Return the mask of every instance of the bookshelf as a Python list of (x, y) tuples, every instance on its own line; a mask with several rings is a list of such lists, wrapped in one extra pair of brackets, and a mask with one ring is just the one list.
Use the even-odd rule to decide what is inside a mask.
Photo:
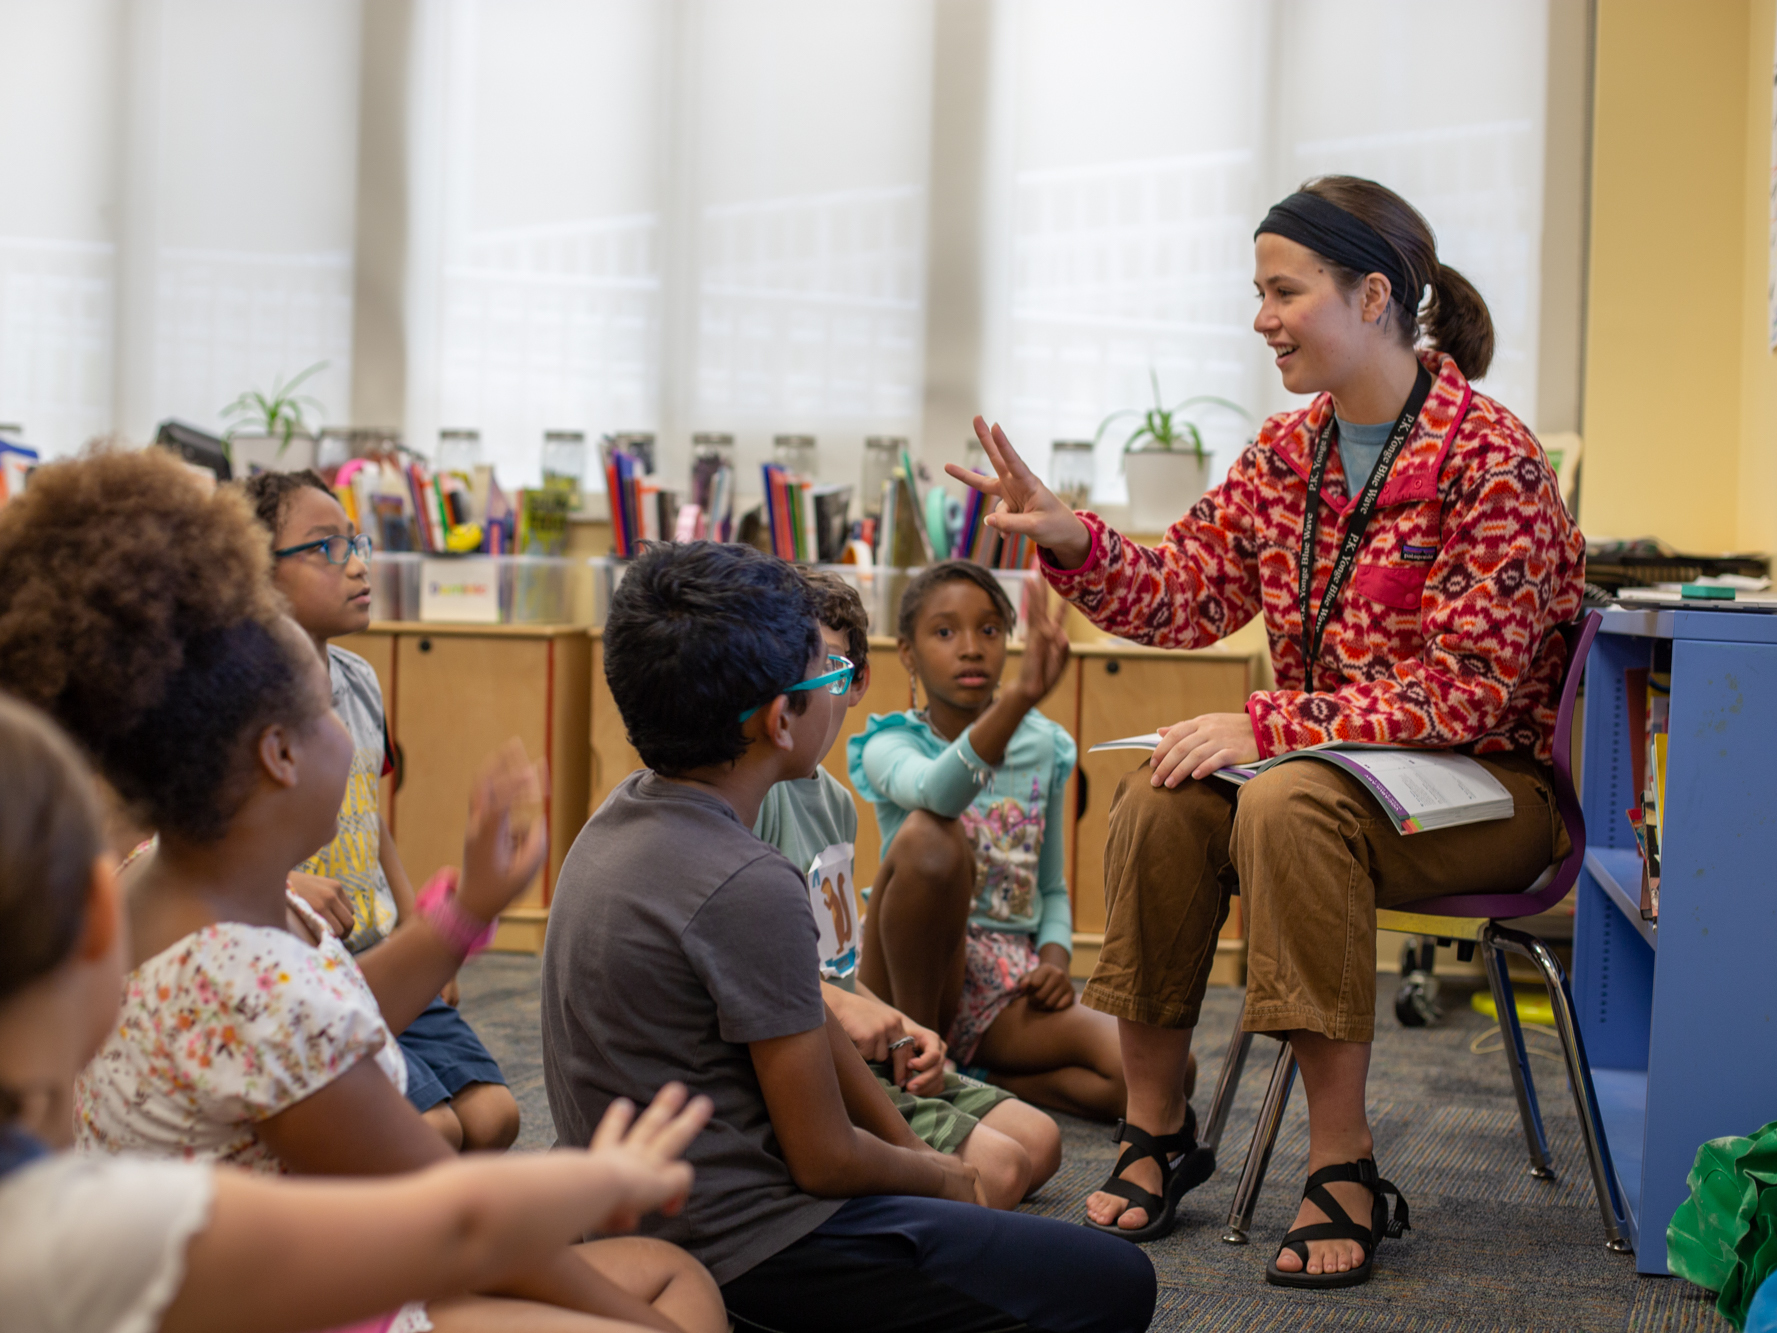
[[(1588, 850), (1577, 890), (1573, 975), (1574, 995), (1640, 1272), (1667, 1274), (1667, 1223), (1688, 1194), (1686, 1178), (1699, 1146), (1712, 1137), (1747, 1134), (1777, 1115), (1777, 1064), (1768, 1057), (1777, 1034), (1777, 942), (1777, 800), (1773, 800), (1770, 756), (1777, 751), (1777, 616), (1747, 612), (1607, 610), (1587, 668), (1582, 771)], [(1659, 923), (1640, 918), (1640, 859), (1625, 812), (1636, 802), (1625, 671), (1650, 667), (1657, 646), (1671, 648), (1671, 688), (1666, 827)]]

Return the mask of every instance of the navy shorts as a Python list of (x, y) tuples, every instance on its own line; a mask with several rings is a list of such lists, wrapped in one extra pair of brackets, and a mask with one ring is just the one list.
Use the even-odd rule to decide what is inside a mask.
[(458, 1011), (437, 998), (396, 1038), (406, 1061), (408, 1073), (407, 1098), (421, 1113), (453, 1097), (472, 1083), (506, 1084), (500, 1067)]
[(821, 1227), (722, 1287), (725, 1305), (738, 1333), (824, 1333), (841, 1326), (853, 1333), (925, 1333), (933, 1328), (965, 1333), (1142, 1333), (1152, 1320), (1158, 1290), (1153, 1265), (1138, 1245), (1070, 1222), (934, 1199), (876, 1195), (849, 1200)]

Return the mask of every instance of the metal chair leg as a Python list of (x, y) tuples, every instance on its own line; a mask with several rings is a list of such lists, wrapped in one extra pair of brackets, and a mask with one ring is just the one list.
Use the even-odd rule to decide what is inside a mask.
[(1634, 1248), (1626, 1236), (1627, 1213), (1619, 1191), (1589, 1065), (1575, 1017), (1569, 981), (1557, 958), (1543, 941), (1528, 934), (1497, 925), (1491, 929), (1495, 942), (1523, 955), (1536, 965), (1545, 980), (1561, 1041), (1606, 1236), (1607, 1249), (1620, 1253), (1631, 1253)]
[(1533, 1177), (1552, 1180), (1555, 1176), (1522, 1030), (1506, 968), (1504, 954), (1493, 938), (1494, 922), (1482, 926), (1478, 940), (1487, 977), (1499, 1019), (1505, 1053), (1522, 1122)]
[(1288, 1041), (1283, 1039), (1259, 1115), (1222, 1238), (1225, 1243), (1246, 1244), (1258, 1198), (1275, 1144), (1297, 1071), (1293, 1049)]
[(1206, 1120), (1201, 1127), (1199, 1142), (1213, 1152), (1217, 1149), (1230, 1112), (1255, 1034), (1243, 1029), (1244, 999), (1234, 1021), (1234, 1031), (1224, 1058)]

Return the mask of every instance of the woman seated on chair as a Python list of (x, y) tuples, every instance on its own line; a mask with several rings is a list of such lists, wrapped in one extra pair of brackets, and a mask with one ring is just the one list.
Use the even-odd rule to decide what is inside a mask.
[[(1432, 896), (1523, 890), (1569, 849), (1547, 768), (1566, 649), (1556, 627), (1579, 612), (1584, 548), (1537, 439), (1503, 406), (1470, 387), (1489, 365), (1495, 340), (1486, 304), (1470, 282), (1438, 260), (1430, 227), (1406, 201), (1373, 181), (1326, 176), (1274, 206), (1255, 234), (1256, 331), (1267, 341), (1287, 391), (1317, 395), (1307, 407), (1270, 416), (1227, 475), (1151, 549), (1134, 544), (1091, 513), (1072, 513), (1030, 471), (1001, 430), (974, 423), (996, 475), (948, 471), (1000, 501), (988, 523), (1037, 540), (1048, 581), (1104, 630), (1166, 648), (1203, 648), (1263, 614), (1277, 687), (1251, 695), (1245, 713), (1200, 715), (1164, 728), (1148, 763), (1122, 780), (1112, 805), (1105, 863), (1106, 937), (1083, 1002), (1117, 1017), (1128, 1087), (1127, 1146), (1104, 1187), (1087, 1200), (1088, 1222), (1140, 1241), (1168, 1233), (1180, 1195), (1214, 1169), (1184, 1096), (1184, 1069), (1230, 893), (1242, 893), (1249, 943), (1245, 1029), (1287, 1036), (1298, 1060), (1310, 1114), (1309, 1180), (1298, 1215), (1266, 1275), (1283, 1286), (1346, 1286), (1367, 1280), (1393, 1193), (1402, 1224), (1406, 1203), (1377, 1173), (1363, 1099), (1374, 1027), (1376, 910)], [(1216, 769), (1334, 740), (1459, 749), (1476, 757), (1514, 796), (1512, 818), (1402, 837), (1359, 783), (1327, 763), (1283, 764), (1239, 788), (1209, 778)]]

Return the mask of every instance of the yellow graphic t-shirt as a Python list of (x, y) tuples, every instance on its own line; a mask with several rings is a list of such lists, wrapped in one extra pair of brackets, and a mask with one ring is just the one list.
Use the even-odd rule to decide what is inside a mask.
[(353, 904), (354, 929), (345, 944), (355, 954), (379, 942), (393, 930), (399, 916), (393, 895), (380, 864), (379, 784), (388, 758), (383, 702), (375, 672), (363, 658), (330, 644), (328, 649), (334, 711), (341, 717), (354, 741), (353, 759), (334, 841), (296, 869), (341, 880)]

